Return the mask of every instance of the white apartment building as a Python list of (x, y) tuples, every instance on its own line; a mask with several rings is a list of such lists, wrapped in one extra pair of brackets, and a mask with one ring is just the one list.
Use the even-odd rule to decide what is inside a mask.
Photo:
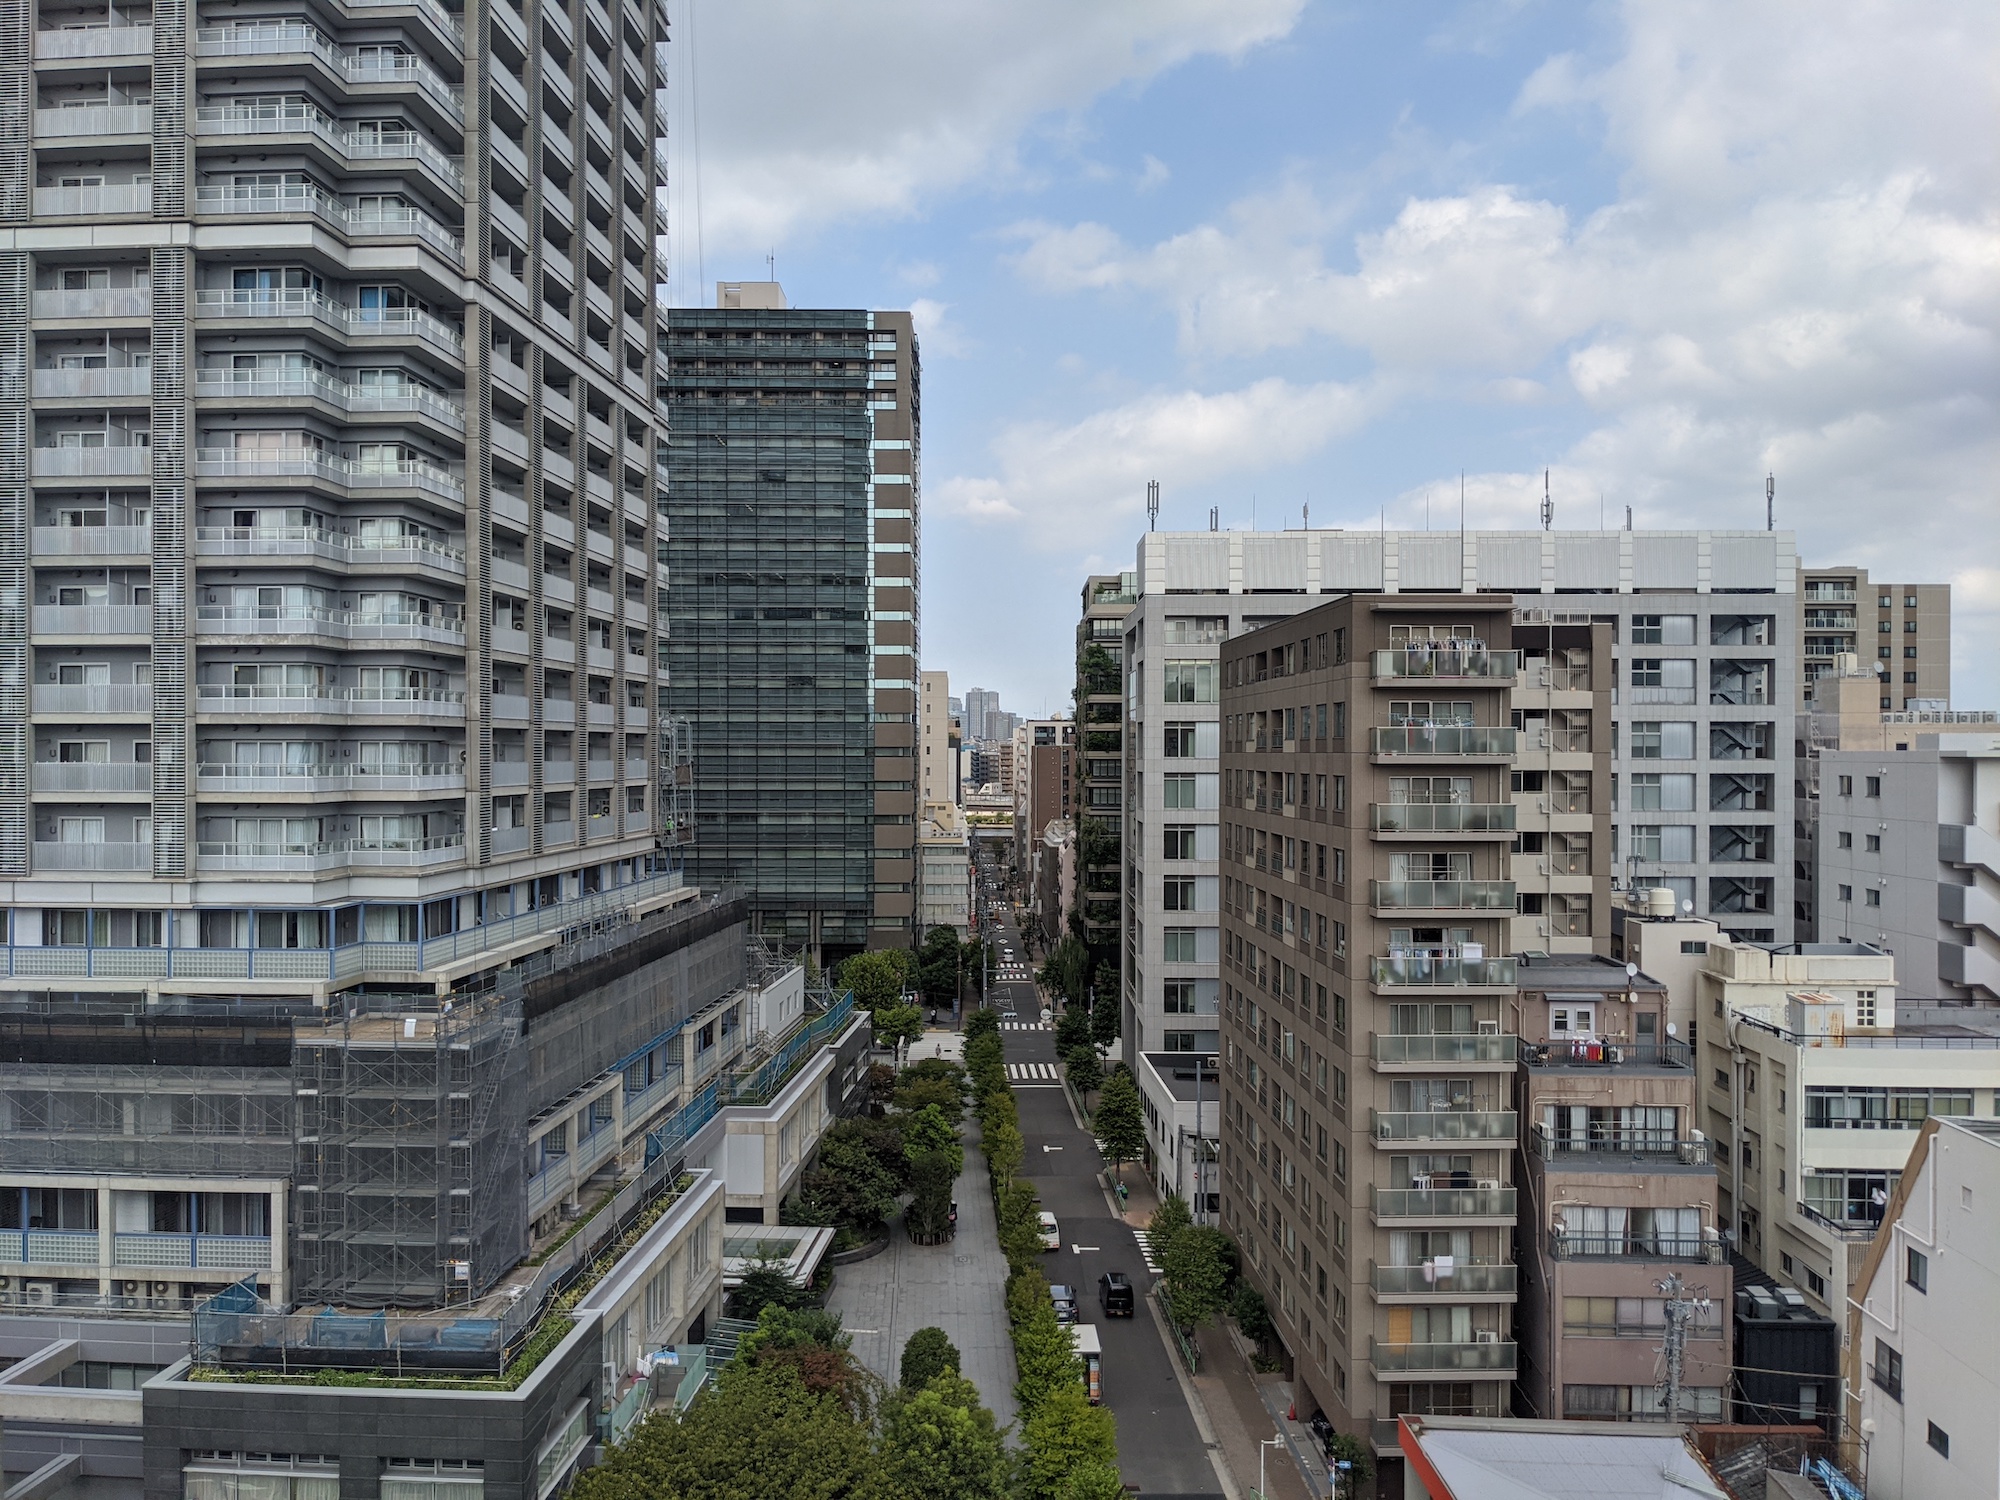
[(1826, 751), (1819, 758), (1818, 921), (1822, 942), (1865, 942), (1895, 952), (1900, 986), (1909, 995), (1988, 1006), (2000, 1005), (2000, 732), (1916, 734), (1907, 750), (1842, 749)]
[(583, 22), (533, 26), (506, 0), (475, 31), (443, 4), (254, 15), (174, 3), (133, 9), (41, 0), (13, 18), (1, 68), (27, 100), (0, 166), (0, 583), (25, 607), (0, 612), (0, 994), (298, 998), (320, 1005), (349, 985), (429, 989), (591, 916), (613, 889), (625, 908), (676, 883), (659, 851), (676, 818), (663, 779), (660, 529), (654, 476), (664, 423), (656, 393), (656, 107), (664, 8), (583, 9)]
[[(1125, 863), (1122, 983), (1126, 1060), (1145, 1050), (1205, 1050), (1215, 1045), (1216, 695), (1213, 664), (1225, 636), (1295, 614), (1327, 596), (1356, 591), (1512, 592), (1518, 608), (1609, 626), (1616, 667), (1611, 687), (1613, 804), (1608, 835), (1590, 855), (1592, 873), (1608, 871), (1615, 886), (1663, 888), (1737, 938), (1765, 943), (1790, 936), (1794, 917), (1793, 829), (1785, 796), (1798, 667), (1797, 553), (1791, 532), (1150, 532), (1140, 539), (1134, 576), (1139, 600), (1126, 620)], [(1534, 884), (1564, 909), (1587, 885), (1578, 869), (1546, 882), (1537, 867)], [(1553, 759), (1525, 769), (1548, 780), (1568, 766)], [(1169, 910), (1165, 902), (1191, 889), (1192, 910)]]
[(1819, 1310), (1836, 1317), (1906, 1165), (1916, 1133), (1930, 1116), (1993, 1117), (2000, 1078), (2000, 1037), (1955, 1026), (1898, 1024), (1894, 958), (1866, 945), (1807, 945), (1775, 950), (1717, 941), (1698, 976), (1698, 1069), (1704, 1118), (1718, 1168), (1719, 1220), (1733, 1229), (1738, 1250), (1773, 1276), (1800, 1287)]
[(954, 929), (962, 942), (970, 938), (973, 874), (969, 835), (963, 813), (955, 801), (926, 802), (920, 811), (917, 835), (917, 892), (918, 920), (915, 941), (919, 944), (932, 928), (942, 926)]
[(1993, 1439), (1993, 1416), (2000, 1406), (2000, 1203), (2000, 1121), (1944, 1117), (1922, 1132), (1851, 1296), (1845, 1364), (1846, 1387), (1857, 1398), (1860, 1459), (1869, 1500), (1986, 1500), (2000, 1490), (2000, 1447)]

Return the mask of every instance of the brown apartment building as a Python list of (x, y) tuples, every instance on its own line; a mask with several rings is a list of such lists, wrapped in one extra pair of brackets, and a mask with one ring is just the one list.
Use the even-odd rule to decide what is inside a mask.
[(1669, 1016), (1666, 986), (1647, 974), (1596, 956), (1521, 957), (1506, 1027), (1520, 1038), (1515, 1091), (1523, 1132), (1516, 1178), (1519, 1193), (1518, 1416), (1551, 1419), (1658, 1420), (1665, 1411), (1655, 1385), (1674, 1276), (1687, 1312), (1679, 1415), (1686, 1421), (1723, 1421), (1729, 1411), (1731, 1272), (1717, 1229), (1717, 1176), (1708, 1143), (1694, 1126), (1697, 1087), (1691, 1047)]
[(1224, 1223), (1243, 1247), (1246, 1272), (1266, 1295), (1304, 1392), (1342, 1431), (1374, 1439), (1384, 1494), (1400, 1494), (1393, 1417), (1403, 1412), (1506, 1414), (1518, 1359), (1513, 1339), (1516, 1112), (1515, 960), (1507, 955), (1516, 913), (1513, 690), (1520, 673), (1511, 598), (1412, 593), (1349, 596), (1225, 643), (1221, 660), (1221, 1014)]
[(1950, 697), (1951, 593), (1949, 584), (1873, 583), (1864, 567), (1801, 569), (1800, 603), (1803, 668), (1799, 680), (1802, 709), (1810, 710), (1813, 682), (1833, 671), (1835, 656), (1854, 652), (1879, 673), (1879, 710), (1898, 711), (1926, 705), (1947, 706)]

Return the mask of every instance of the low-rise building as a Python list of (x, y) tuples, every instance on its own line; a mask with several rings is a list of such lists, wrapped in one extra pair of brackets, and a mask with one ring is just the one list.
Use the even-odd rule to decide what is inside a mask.
[(1859, 1273), (1847, 1313), (1845, 1384), (1857, 1398), (1855, 1427), (1870, 1500), (1984, 1500), (2000, 1490), (2000, 1448), (1993, 1439), (1994, 1412), (2000, 1411), (2000, 1252), (2000, 1120), (1953, 1117), (1933, 1119), (1917, 1134), (1906, 1167)]
[(1161, 1193), (1177, 1193), (1187, 1201), (1198, 1218), (1219, 1216), (1220, 1204), (1215, 1165), (1220, 1151), (1221, 1082), (1214, 1054), (1140, 1053), (1135, 1073), (1146, 1121), (1147, 1143), (1143, 1165)]
[(970, 937), (973, 902), (971, 846), (964, 815), (956, 801), (928, 802), (923, 807), (918, 832), (918, 942), (933, 928), (941, 926), (952, 928), (963, 942)]
[(1595, 1500), (1659, 1500), (1668, 1496), (1700, 1500), (1722, 1500), (1724, 1493), (1713, 1471), (1685, 1432), (1657, 1427), (1608, 1428), (1599, 1423), (1411, 1415), (1402, 1418), (1396, 1433), (1399, 1455), (1406, 1460), (1403, 1500), (1521, 1500), (1527, 1496), (1591, 1497)]
[[(1527, 1417), (1655, 1421), (1666, 1414), (1657, 1381), (1659, 1352), (1671, 1315), (1687, 1329), (1678, 1420), (1720, 1422), (1729, 1416), (1731, 1272), (1717, 1226), (1715, 1166), (1695, 1119), (1696, 1093), (1691, 1047), (1666, 1033), (1666, 989), (1638, 968), (1588, 956), (1517, 959), (1519, 991), (1506, 1027), (1519, 1038), (1515, 1091), (1524, 1128), (1517, 1178), (1520, 1197), (1517, 1409)], [(1455, 1252), (1434, 1262), (1437, 1285), (1472, 1292), (1513, 1266), (1461, 1266)]]

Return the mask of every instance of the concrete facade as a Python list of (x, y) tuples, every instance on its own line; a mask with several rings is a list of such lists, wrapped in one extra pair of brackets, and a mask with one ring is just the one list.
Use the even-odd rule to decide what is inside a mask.
[(1899, 584), (1871, 582), (1866, 568), (1847, 567), (1801, 569), (1799, 595), (1799, 629), (1803, 662), (1799, 683), (1801, 705), (1808, 703), (1814, 682), (1835, 671), (1838, 656), (1852, 652), (1881, 669), (1875, 697), (1881, 711), (1948, 707), (1951, 694), (1951, 587), (1947, 584)]

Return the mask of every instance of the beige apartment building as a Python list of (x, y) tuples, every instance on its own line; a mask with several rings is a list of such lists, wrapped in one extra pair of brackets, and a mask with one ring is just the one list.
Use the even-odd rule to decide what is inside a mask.
[[(1506, 1413), (1517, 1370), (1509, 1239), (1516, 1215), (1515, 995), (1512, 767), (1520, 734), (1508, 721), (1520, 668), (1510, 598), (1408, 593), (1351, 595), (1225, 642), (1220, 653), (1222, 1206), (1224, 1223), (1242, 1245), (1246, 1272), (1268, 1299), (1304, 1391), (1342, 1431), (1372, 1437), (1385, 1470), (1395, 1470), (1394, 1418), (1402, 1412)], [(1466, 1259), (1466, 1277), (1435, 1278), (1438, 1256)], [(1383, 1493), (1399, 1493), (1400, 1477), (1385, 1472)]]
[(1951, 691), (1951, 585), (1872, 583), (1865, 567), (1802, 568), (1799, 601), (1803, 660), (1799, 681), (1802, 707), (1809, 707), (1814, 681), (1834, 670), (1835, 657), (1852, 652), (1881, 668), (1877, 697), (1881, 711), (1948, 707)]
[[(1511, 719), (1519, 733), (1511, 780), (1516, 832), (1511, 873), (1517, 892), (1517, 912), (1508, 952), (1572, 955), (1607, 951), (1609, 935), (1608, 875), (1613, 839), (1610, 796), (1614, 741), (1611, 709), (1615, 680), (1611, 621), (1584, 613), (1525, 607), (1515, 611), (1514, 639), (1522, 660), (1512, 688)], [(1627, 753), (1638, 754), (1658, 740), (1635, 734)]]

